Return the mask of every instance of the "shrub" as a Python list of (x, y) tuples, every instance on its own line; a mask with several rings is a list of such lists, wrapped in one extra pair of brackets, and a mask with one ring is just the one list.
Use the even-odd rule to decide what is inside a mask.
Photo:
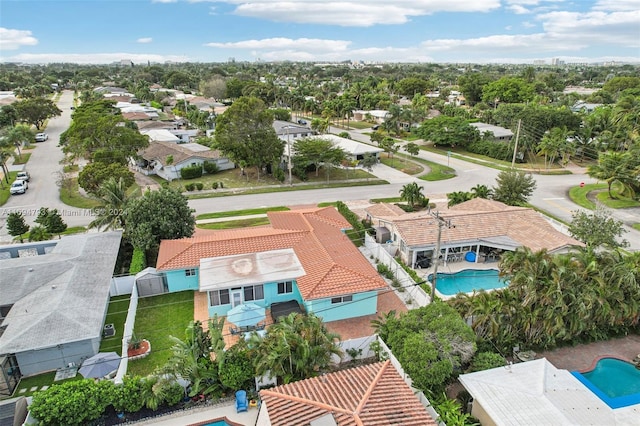
[(195, 188), (195, 184), (193, 183), (189, 183), (185, 185), (185, 190), (188, 191), (193, 191)]
[(366, 231), (364, 226), (357, 215), (350, 210), (343, 202), (339, 201), (335, 204), (337, 209), (342, 215), (351, 225), (354, 229), (346, 231), (346, 234), (352, 241), (356, 246), (361, 246), (364, 242), (365, 235)]
[(202, 190), (204, 188), (204, 184), (202, 182), (199, 182), (195, 183), (195, 188), (198, 190)]
[(203, 168), (206, 173), (209, 174), (214, 174), (218, 172), (219, 168), (217, 164), (213, 162), (205, 161), (203, 164)]
[(138, 248), (134, 248), (130, 265), (129, 272), (132, 276), (143, 270), (146, 266), (146, 254), (144, 250)]
[(193, 179), (202, 177), (202, 167), (203, 166), (195, 164), (197, 165), (189, 166), (185, 167), (180, 170), (180, 174), (182, 179)]
[(506, 362), (505, 358), (501, 355), (497, 353), (491, 352), (478, 352), (474, 357), (469, 368), (469, 372), (474, 372), (479, 371), (505, 366)]
[(279, 167), (276, 165), (274, 165), (273, 169), (272, 167), (273, 173), (273, 177), (281, 183), (285, 181), (285, 174), (283, 170)]
[(217, 190), (219, 185), (218, 182), (213, 182), (212, 185), (212, 189)]

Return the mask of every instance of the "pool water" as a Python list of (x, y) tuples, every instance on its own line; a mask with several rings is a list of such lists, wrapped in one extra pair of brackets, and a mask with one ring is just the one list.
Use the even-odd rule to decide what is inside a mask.
[[(446, 296), (451, 296), (461, 292), (465, 293), (469, 293), (475, 290), (489, 290), (506, 287), (507, 283), (501, 280), (498, 275), (499, 271), (495, 269), (481, 270), (465, 269), (455, 273), (438, 273), (437, 278), (436, 289), (442, 294)], [(430, 274), (427, 279), (431, 281), (434, 274)]]
[(228, 425), (230, 424), (223, 420), (218, 420), (220, 421), (216, 421), (209, 423), (207, 423), (201, 426), (230, 426)]
[(595, 369), (584, 373), (574, 372), (573, 375), (577, 378), (594, 393), (608, 405), (612, 408), (617, 408), (640, 403), (640, 370), (636, 368), (633, 364), (614, 358), (602, 358), (596, 364)]

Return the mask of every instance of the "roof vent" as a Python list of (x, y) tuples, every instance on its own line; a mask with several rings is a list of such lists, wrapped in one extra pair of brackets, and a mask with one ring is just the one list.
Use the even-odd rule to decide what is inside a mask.
[(29, 272), (33, 272), (34, 269), (33, 268), (29, 268), (28, 270)]
[(55, 285), (53, 285), (51, 286), (52, 290), (54, 290), (58, 287)]

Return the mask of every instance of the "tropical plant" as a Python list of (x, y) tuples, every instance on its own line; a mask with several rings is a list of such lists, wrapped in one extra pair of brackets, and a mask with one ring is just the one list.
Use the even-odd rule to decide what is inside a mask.
[(415, 205), (419, 203), (424, 198), (424, 194), (422, 192), (424, 188), (416, 183), (412, 182), (404, 185), (400, 191), (400, 195), (403, 200), (407, 201), (411, 209), (414, 209)]
[(30, 242), (37, 241), (45, 241), (50, 239), (51, 237), (50, 233), (47, 230), (45, 226), (39, 225), (37, 225), (32, 227), (30, 232), (29, 235), (29, 240)]
[(308, 315), (293, 313), (285, 317), (280, 318), (278, 322), (270, 326), (266, 334), (257, 347), (255, 353), (254, 366), (258, 375), (268, 374), (272, 377), (276, 377), (279, 383), (287, 383), (316, 376), (326, 371), (331, 364), (332, 355), (342, 356), (342, 351), (338, 344), (339, 336), (328, 331), (321, 319), (313, 314)]
[(511, 169), (500, 172), (496, 180), (497, 186), (493, 188), (493, 199), (504, 203), (508, 205), (517, 206), (524, 206), (536, 187), (535, 179), (530, 175), (518, 170)]
[(35, 221), (37, 223), (45, 228), (48, 234), (58, 234), (58, 236), (67, 229), (67, 224), (63, 220), (60, 214), (57, 209), (50, 210), (44, 207), (39, 209), (38, 215)]
[(572, 220), (568, 229), (569, 233), (575, 238), (593, 248), (604, 246), (608, 248), (629, 247), (629, 242), (621, 238), (623, 234), (627, 232), (623, 227), (623, 223), (615, 219), (607, 209), (599, 205), (593, 212), (579, 211), (572, 212)]
[(447, 194), (448, 202), (447, 206), (450, 207), (457, 205), (470, 200), (474, 198), (472, 192), (460, 191), (455, 191)]

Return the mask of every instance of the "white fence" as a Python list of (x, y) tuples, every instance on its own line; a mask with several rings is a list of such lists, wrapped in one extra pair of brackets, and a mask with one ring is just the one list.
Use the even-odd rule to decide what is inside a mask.
[(438, 422), (440, 426), (446, 426), (444, 422), (439, 421), (439, 414), (435, 410), (430, 402), (423, 392), (417, 389), (412, 386), (412, 380), (404, 371), (400, 363), (382, 339), (378, 335), (377, 339), (384, 354), (391, 362), (405, 382), (414, 392), (431, 417)]
[(376, 340), (376, 335), (369, 336), (342, 341), (339, 344), (344, 353), (343, 357), (341, 358), (335, 355), (332, 356), (332, 361), (336, 363), (348, 362), (352, 360), (351, 356), (349, 355), (348, 351), (353, 349), (359, 352), (354, 359), (360, 359), (373, 357), (375, 354), (370, 348), (370, 343)]
[(125, 276), (112, 277), (110, 287), (110, 295), (111, 297), (123, 295), (128, 294), (132, 294), (132, 290), (135, 285), (135, 275), (127, 275)]
[(370, 236), (366, 233), (365, 238), (365, 246), (381, 264), (385, 265), (392, 271), (402, 287), (403, 287), (405, 292), (401, 293), (396, 289), (396, 294), (401, 300), (405, 300), (408, 295), (412, 300), (412, 304), (408, 307), (418, 307), (425, 306), (430, 303), (430, 297), (420, 286), (416, 285), (414, 280), (393, 257), (385, 248), (383, 244), (379, 244)]
[(114, 382), (117, 384), (123, 384), (123, 378), (126, 374), (128, 366), (128, 345), (133, 333), (138, 303), (138, 295), (137, 288), (134, 284), (132, 287), (130, 302), (124, 327), (122, 341), (122, 353), (121, 360)]

